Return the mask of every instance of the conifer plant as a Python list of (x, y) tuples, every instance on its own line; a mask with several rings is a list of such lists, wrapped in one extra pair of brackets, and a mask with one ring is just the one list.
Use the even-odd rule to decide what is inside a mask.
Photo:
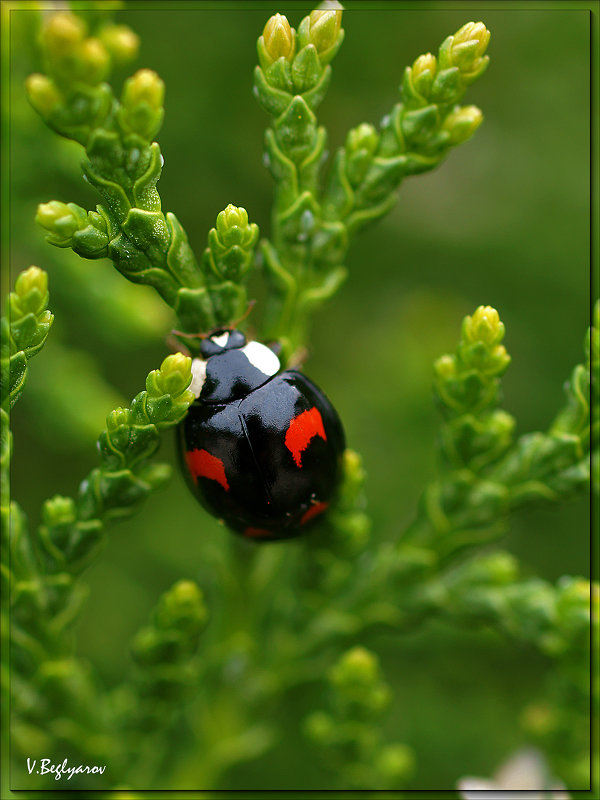
[[(4, 666), (9, 684), (13, 789), (103, 789), (112, 797), (137, 797), (140, 790), (227, 789), (241, 764), (267, 758), (290, 733), (273, 712), (298, 687), (311, 687), (299, 726), (305, 758), (319, 763), (328, 789), (429, 789), (411, 741), (388, 736), (384, 721), (393, 696), (370, 635), (382, 630), (399, 637), (437, 619), (457, 626), (488, 627), (548, 658), (548, 687), (524, 714), (525, 736), (543, 750), (553, 775), (570, 789), (585, 788), (589, 769), (589, 655), (591, 619), (597, 624), (598, 587), (583, 577), (564, 576), (554, 584), (524, 573), (516, 558), (496, 545), (512, 514), (536, 503), (558, 503), (589, 490), (591, 462), (597, 470), (598, 392), (599, 308), (584, 339), (584, 356), (566, 381), (566, 399), (548, 429), (517, 436), (515, 418), (501, 406), (501, 379), (511, 360), (503, 343), (505, 328), (497, 309), (482, 303), (457, 326), (457, 348), (433, 364), (434, 393), (441, 417), (438, 441), (439, 471), (424, 488), (413, 522), (388, 542), (375, 541), (366, 504), (362, 461), (352, 448), (344, 453), (342, 485), (335, 506), (295, 545), (246, 543), (223, 529), (217, 594), (198, 584), (192, 570), (160, 597), (122, 659), (122, 682), (106, 688), (78, 653), (74, 631), (85, 597), (85, 569), (98, 555), (112, 523), (136, 513), (170, 479), (172, 467), (155, 459), (162, 435), (182, 421), (193, 401), (191, 363), (206, 332), (237, 326), (263, 342), (279, 342), (283, 366), (303, 364), (312, 320), (348, 279), (348, 251), (356, 234), (391, 211), (403, 179), (435, 169), (456, 146), (466, 143), (483, 123), (480, 109), (464, 102), (470, 85), (486, 72), (490, 34), (483, 22), (467, 22), (431, 53), (418, 56), (403, 72), (400, 97), (378, 126), (366, 121), (348, 131), (344, 144), (327, 157), (327, 132), (316, 117), (332, 79), (333, 62), (344, 40), (341, 8), (334, 3), (310, 12), (295, 28), (282, 13), (269, 17), (258, 39), (253, 91), (268, 120), (263, 149), (275, 188), (270, 230), (260, 232), (247, 209), (231, 204), (218, 213), (204, 252), (196, 256), (175, 213), (163, 210), (158, 185), (164, 163), (157, 137), (164, 119), (165, 84), (151, 68), (135, 71), (117, 95), (108, 81), (112, 68), (131, 62), (137, 56), (138, 36), (98, 7), (45, 14), (39, 43), (44, 71), (29, 76), (25, 86), (31, 106), (56, 134), (81, 145), (83, 175), (100, 199), (94, 210), (61, 199), (40, 204), (35, 217), (53, 247), (71, 249), (83, 259), (109, 259), (126, 280), (152, 287), (172, 312), (176, 349), (140, 382), (140, 392), (98, 424), (97, 464), (70, 495), (45, 500), (36, 526), (9, 495), (10, 415), (52, 330), (52, 276), (34, 265), (20, 273), (6, 301), (2, 327), (2, 489), (3, 605)], [(264, 280), (265, 300), (249, 317), (249, 278)], [(68, 757), (62, 776), (39, 769), (43, 759), (60, 765)], [(65, 771), (81, 765), (106, 767), (101, 771)], [(471, 769), (466, 762), (457, 766), (456, 781)]]

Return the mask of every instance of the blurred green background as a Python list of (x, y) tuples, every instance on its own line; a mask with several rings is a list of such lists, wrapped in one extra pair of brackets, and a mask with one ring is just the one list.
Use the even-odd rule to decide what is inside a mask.
[[(519, 433), (546, 427), (563, 401), (563, 382), (582, 355), (582, 341), (589, 317), (589, 179), (590, 15), (574, 3), (569, 9), (487, 8), (471, 2), (467, 8), (369, 4), (369, 9), (348, 3), (344, 19), (346, 40), (333, 65), (333, 82), (318, 117), (328, 130), (330, 152), (343, 143), (347, 130), (363, 121), (377, 123), (396, 101), (404, 66), (470, 20), (483, 20), (492, 33), (489, 70), (469, 91), (465, 102), (480, 105), (486, 118), (473, 140), (455, 150), (437, 171), (405, 181), (395, 211), (356, 240), (348, 259), (349, 281), (315, 321), (306, 372), (329, 394), (344, 420), (349, 445), (364, 456), (375, 541), (396, 538), (412, 518), (421, 489), (434, 473), (438, 421), (431, 396), (432, 360), (456, 346), (461, 318), (481, 304), (495, 305), (507, 327), (505, 343), (514, 360), (504, 381), (506, 408), (517, 417)], [(54, 198), (92, 208), (99, 200), (79, 176), (80, 146), (60, 141), (46, 128), (24, 99), (23, 79), (41, 66), (32, 41), (35, 12), (12, 10), (10, 266), (15, 273), (33, 263), (48, 270), (55, 326), (44, 352), (31, 363), (29, 389), (11, 417), (16, 442), (11, 487), (34, 523), (42, 500), (55, 493), (74, 494), (79, 481), (95, 464), (95, 441), (107, 412), (142, 389), (146, 373), (161, 364), (172, 319), (147, 288), (130, 286), (105, 262), (83, 262), (70, 252), (49, 247), (33, 220), (37, 204)], [(142, 43), (138, 62), (114, 78), (116, 87), (138, 66), (156, 69), (167, 85), (165, 124), (159, 138), (166, 165), (159, 186), (164, 208), (178, 214), (199, 256), (218, 212), (230, 203), (242, 206), (267, 234), (273, 182), (262, 164), (262, 137), (267, 118), (251, 95), (256, 40), (270, 14), (280, 11), (295, 25), (312, 6), (285, 2), (204, 7), (155, 4), (127, 7), (115, 17), (139, 33)], [(517, 720), (524, 704), (535, 699), (546, 667), (543, 659), (490, 633), (451, 630), (436, 623), (408, 637), (381, 636), (362, 642), (380, 652), (384, 671), (396, 694), (387, 721), (390, 737), (415, 747), (418, 768), (412, 785), (421, 788), (451, 788), (461, 774), (488, 774), (523, 741)], [(93, 663), (107, 686), (117, 682), (129, 664), (128, 643), (161, 592), (182, 576), (207, 584), (207, 546), (222, 546), (229, 535), (201, 511), (176, 472), (173, 482), (134, 518), (111, 527), (106, 548), (85, 576), (91, 592), (79, 629), (79, 652)], [(547, 578), (590, 572), (588, 502), (583, 499), (562, 507), (531, 510), (514, 519), (502, 546), (517, 554), (530, 571)], [(278, 711), (285, 735), (275, 749), (259, 762), (238, 768), (226, 788), (318, 788), (326, 785), (318, 766), (301, 745), (300, 720), (309, 707), (321, 702), (319, 686), (291, 695)], [(173, 442), (167, 435), (161, 457), (174, 460)], [(117, 314), (107, 296), (120, 298)]]

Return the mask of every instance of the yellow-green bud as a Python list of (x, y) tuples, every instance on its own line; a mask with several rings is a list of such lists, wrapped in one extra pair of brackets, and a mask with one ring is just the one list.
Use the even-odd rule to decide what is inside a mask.
[(298, 47), (300, 51), (308, 45), (313, 45), (318, 54), (321, 66), (325, 66), (333, 59), (343, 40), (344, 32), (341, 27), (342, 9), (339, 5), (334, 8), (313, 10), (308, 16), (303, 18), (298, 28)]
[(264, 46), (264, 51), (270, 64), (282, 57), (289, 61), (293, 60), (295, 45), (295, 32), (284, 15), (278, 13), (270, 17), (264, 28), (262, 37)]
[(437, 61), (434, 55), (429, 53), (419, 56), (414, 62), (411, 69), (411, 78), (414, 89), (422, 95), (427, 96), (437, 69)]
[(392, 780), (406, 777), (413, 771), (414, 765), (414, 757), (410, 748), (400, 743), (386, 745), (379, 754), (376, 763), (376, 769), (378, 773)]
[(45, 271), (36, 266), (32, 265), (28, 269), (21, 272), (17, 278), (15, 284), (15, 292), (21, 299), (35, 291), (37, 291), (43, 297), (47, 294), (48, 284), (48, 277)]
[(437, 61), (434, 55), (430, 53), (422, 54), (413, 62), (412, 69), (412, 74), (413, 80), (418, 80), (424, 72), (428, 71), (432, 75), (435, 73), (437, 65)]
[[(365, 472), (362, 465), (362, 461), (360, 455), (347, 447), (343, 455), (343, 492), (349, 491), (354, 496), (364, 482), (365, 478)], [(356, 516), (355, 512), (352, 516)]]
[(368, 541), (371, 529), (371, 522), (370, 517), (365, 513), (357, 511), (346, 515), (337, 523), (340, 533), (339, 540), (343, 545), (345, 551), (352, 553), (361, 551)]
[(200, 588), (192, 581), (181, 580), (162, 596), (155, 614), (155, 622), (158, 628), (167, 629), (174, 627), (181, 627), (181, 622), (186, 627), (190, 624), (199, 627), (206, 621), (208, 615)]
[(42, 514), (43, 522), (49, 526), (74, 522), (76, 518), (75, 504), (72, 498), (58, 495), (45, 501), (42, 507)]
[(362, 468), (362, 460), (360, 455), (355, 451), (349, 448), (345, 448), (343, 455), (343, 465), (344, 473), (354, 475), (360, 472), (364, 475)]
[(450, 137), (450, 141), (453, 145), (457, 145), (466, 141), (472, 136), (483, 121), (483, 115), (479, 108), (475, 106), (466, 106), (457, 109), (449, 114), (444, 121), (443, 126), (443, 130), (447, 131)]
[(451, 39), (450, 51), (449, 55), (452, 65), (458, 67), (464, 80), (468, 82), (478, 76), (487, 65), (488, 57), (484, 55), (490, 39), (490, 33), (483, 22), (469, 22), (460, 28)]
[(557, 615), (563, 629), (573, 632), (577, 629), (581, 630), (589, 628), (592, 598), (592, 585), (589, 580), (582, 578), (574, 578), (570, 576), (563, 576), (558, 583), (559, 592), (557, 606)]
[(363, 123), (355, 128), (350, 130), (347, 136), (346, 143), (346, 153), (351, 154), (360, 150), (366, 150), (371, 156), (375, 153), (379, 141), (379, 137), (375, 128), (371, 125), (367, 123)]
[(35, 110), (44, 117), (48, 117), (62, 103), (62, 96), (51, 79), (44, 75), (35, 73), (29, 76), (26, 81), (26, 89), (29, 100)]
[(147, 69), (141, 69), (125, 82), (121, 98), (121, 107), (118, 112), (119, 123), (125, 132), (132, 132), (149, 141), (153, 138), (160, 127), (163, 118), (164, 83), (156, 73)]
[[(582, 578), (563, 578), (560, 585), (562, 590), (561, 599), (567, 599), (576, 603), (589, 603), (592, 587), (589, 580)], [(599, 587), (595, 586), (597, 593)]]
[(186, 389), (191, 380), (191, 359), (182, 353), (176, 353), (170, 355), (165, 358), (161, 365), (160, 370), (151, 372), (149, 376), (154, 376), (153, 386), (153, 390), (161, 394), (169, 394), (173, 396), (178, 396)]
[(494, 439), (498, 446), (508, 446), (512, 440), (515, 428), (516, 422), (513, 416), (501, 409), (497, 409), (491, 413), (488, 421), (489, 429), (489, 433)]
[(67, 684), (72, 687), (78, 686), (82, 678), (82, 673), (83, 667), (72, 658), (62, 658), (64, 659), (47, 660), (41, 665), (37, 674), (44, 691), (56, 691), (55, 700), (64, 692), (64, 688)]
[(132, 653), (133, 657), (138, 664), (149, 665), (157, 663), (164, 659), (165, 651), (169, 651), (169, 641), (165, 642), (164, 636), (154, 628), (150, 627), (144, 627), (137, 632), (132, 643)]
[(152, 109), (158, 111), (163, 107), (165, 86), (163, 82), (156, 72), (148, 69), (141, 69), (125, 82), (121, 102), (124, 107), (132, 109), (142, 104), (146, 104)]
[(220, 238), (225, 245), (225, 239), (234, 236), (236, 231), (244, 230), (248, 225), (248, 216), (246, 210), (241, 207), (237, 207), (230, 203), (225, 209), (218, 214), (216, 222), (216, 228)]
[(50, 17), (43, 32), (43, 41), (50, 56), (63, 60), (65, 56), (74, 52), (83, 41), (86, 34), (86, 25), (80, 18), (69, 12), (59, 12)]
[(78, 53), (79, 59), (78, 77), (82, 80), (91, 85), (95, 85), (103, 80), (108, 73), (110, 66), (110, 57), (107, 50), (99, 38), (88, 38), (82, 43)]
[(511, 554), (504, 552), (498, 552), (487, 557), (482, 566), (484, 566), (486, 575), (486, 581), (494, 585), (505, 585), (515, 581), (518, 574), (518, 565), (516, 560)]
[(304, 723), (304, 728), (307, 735), (312, 741), (318, 744), (326, 744), (331, 741), (335, 734), (336, 723), (331, 716), (323, 711), (313, 711), (306, 719)]
[(453, 52), (457, 52), (459, 46), (475, 42), (477, 43), (474, 56), (479, 58), (485, 54), (491, 35), (483, 22), (469, 22), (464, 25), (454, 34), (453, 41)]
[(12, 325), (29, 314), (32, 314), (38, 318), (38, 323), (47, 322), (51, 312), (44, 312), (48, 303), (47, 274), (37, 266), (33, 266), (20, 273), (16, 280), (15, 291), (10, 293), (10, 320)]
[(37, 211), (35, 219), (37, 223), (51, 234), (53, 243), (59, 246), (69, 246), (75, 232), (87, 226), (87, 215), (84, 210), (74, 204), (68, 204), (58, 201), (51, 202), (39, 205)]
[(406, 108), (414, 110), (427, 106), (432, 98), (432, 86), (436, 77), (438, 68), (438, 61), (430, 52), (418, 57), (410, 67), (406, 67), (403, 78), (402, 89)]
[(480, 306), (472, 316), (464, 317), (462, 329), (462, 338), (457, 351), (462, 362), (470, 368), (474, 367), (479, 370), (490, 375), (498, 375), (505, 370), (511, 361), (504, 346), (499, 344), (503, 337), (505, 329), (496, 310), (489, 306)]
[(311, 12), (309, 16), (309, 42), (315, 45), (318, 53), (324, 52), (334, 45), (339, 35), (341, 27), (342, 13), (342, 9), (325, 9), (327, 10), (316, 9)]
[(446, 354), (437, 359), (434, 364), (434, 370), (437, 377), (443, 380), (451, 379), (457, 376), (457, 372), (456, 357), (452, 355)]
[(39, 204), (38, 206), (35, 221), (47, 230), (52, 230), (56, 222), (65, 218), (73, 222), (72, 227), (72, 233), (79, 228), (74, 220), (74, 216), (68, 206), (68, 205), (60, 201), (49, 201), (51, 202)]
[(330, 671), (330, 678), (332, 683), (340, 689), (358, 685), (369, 686), (379, 681), (379, 668), (377, 656), (363, 647), (357, 646), (344, 653)]
[[(218, 214), (216, 222), (216, 227), (218, 243), (222, 248), (228, 249), (232, 247), (237, 246), (247, 249), (252, 248), (257, 241), (259, 233), (257, 225), (253, 223), (249, 225), (247, 211), (243, 208), (229, 204), (225, 209)], [(211, 236), (208, 241), (213, 246), (213, 241)]]
[(107, 431), (110, 433), (122, 427), (129, 427), (131, 420), (131, 414), (130, 409), (119, 407), (110, 412), (106, 417)]
[(100, 39), (114, 61), (118, 64), (124, 64), (134, 59), (137, 55), (140, 41), (138, 36), (126, 25), (110, 25), (103, 28), (100, 34)]
[(497, 344), (502, 340), (505, 330), (504, 325), (500, 320), (497, 310), (490, 306), (479, 306), (472, 316), (465, 317), (463, 324), (463, 340), (467, 343), (472, 343), (480, 341), (490, 347)]

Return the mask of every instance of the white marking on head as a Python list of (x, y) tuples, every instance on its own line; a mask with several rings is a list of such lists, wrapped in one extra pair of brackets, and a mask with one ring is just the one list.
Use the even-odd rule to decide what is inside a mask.
[(230, 335), (228, 331), (227, 331), (222, 334), (218, 336), (210, 336), (210, 340), (219, 346), (224, 348), (227, 344)]
[(192, 360), (191, 370), (192, 374), (192, 379), (189, 388), (193, 393), (196, 398), (198, 398), (201, 392), (206, 376), (206, 362), (201, 359), (197, 358)]
[(266, 346), (256, 341), (251, 341), (241, 349), (248, 359), (251, 364), (266, 375), (269, 376), (275, 375), (280, 369), (280, 363), (278, 358), (272, 350)]

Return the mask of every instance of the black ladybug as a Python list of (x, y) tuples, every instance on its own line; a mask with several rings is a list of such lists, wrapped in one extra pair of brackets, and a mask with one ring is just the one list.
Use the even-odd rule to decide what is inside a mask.
[(178, 435), (182, 465), (192, 492), (204, 507), (246, 537), (261, 540), (290, 538), (301, 533), (304, 527), (326, 510), (338, 486), (345, 441), (343, 429), (337, 413), (325, 395), (303, 374), (295, 370), (280, 371), (280, 361), (271, 349), (255, 341), (247, 342), (245, 335), (237, 330), (218, 330), (202, 341), (200, 351), (203, 358), (193, 360), (191, 389), (197, 397), (179, 427)]

